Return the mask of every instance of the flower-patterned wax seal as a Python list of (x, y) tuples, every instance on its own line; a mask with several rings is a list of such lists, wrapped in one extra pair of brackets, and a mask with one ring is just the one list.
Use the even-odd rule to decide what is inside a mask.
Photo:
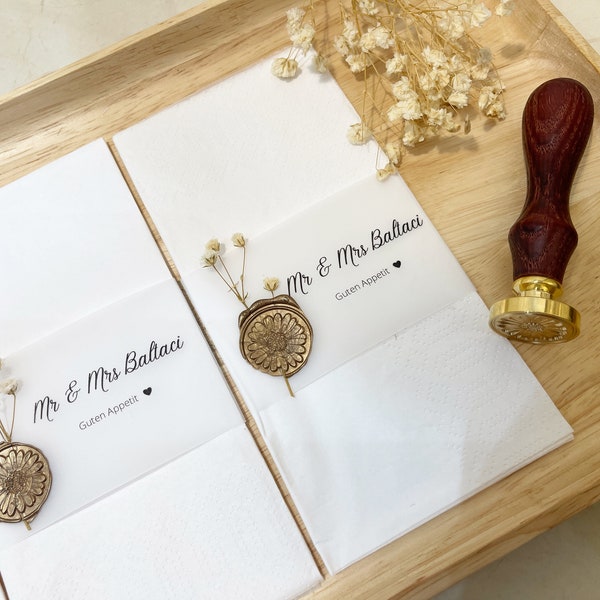
[(35, 447), (24, 444), (11, 442), (2, 444), (0, 448), (0, 521), (10, 523), (23, 522), (27, 525), (37, 514), (46, 500), (50, 491), (52, 478), (48, 462), (44, 455)]
[(240, 330), (240, 349), (244, 358), (255, 368), (270, 375), (291, 377), (305, 365), (312, 346), (312, 327), (296, 302), (289, 295), (279, 295), (271, 299), (258, 300), (240, 314), (238, 323)]
[[(52, 477), (48, 462), (42, 452), (33, 446), (12, 441), (12, 437), (16, 414), (18, 382), (13, 377), (0, 381), (0, 522), (11, 523), (22, 522), (30, 530), (30, 523), (40, 510), (47, 498), (51, 487)], [(6, 397), (12, 397), (12, 412), (5, 401)], [(4, 365), (0, 359), (0, 370)]]

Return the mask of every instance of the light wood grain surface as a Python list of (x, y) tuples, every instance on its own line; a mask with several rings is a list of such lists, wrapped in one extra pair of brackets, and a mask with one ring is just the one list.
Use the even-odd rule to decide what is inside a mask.
[[(582, 335), (563, 346), (517, 348), (574, 429), (575, 440), (489, 488), (326, 581), (307, 599), (357, 599), (426, 598), (600, 499), (600, 369), (600, 320), (598, 316), (600, 247), (597, 243), (600, 215), (597, 198), (600, 181), (598, 128), (596, 124), (573, 187), (571, 213), (581, 239), (564, 279), (564, 299), (582, 312)], [(295, 2), (280, 0), (249, 3), (242, 0), (214, 0), (85, 60), (0, 98), (0, 184), (6, 183), (100, 136), (109, 140), (114, 133), (285, 46), (284, 11)], [(546, 0), (522, 1), (513, 17), (488, 23), (484, 31), (506, 85), (508, 118), (494, 127), (476, 118), (471, 134), (428, 145), (404, 160), (401, 173), (488, 304), (510, 294), (512, 269), (506, 239), (507, 230), (519, 213), (525, 196), (525, 170), (521, 150), (520, 118), (525, 99), (538, 84), (557, 75), (577, 78), (588, 87), (595, 99), (600, 98), (600, 58)], [(349, 98), (355, 102), (360, 96), (360, 84), (334, 61), (332, 72)], [(259, 448), (267, 453), (259, 435), (253, 427)], [(337, 2), (330, 0), (329, 10), (336, 11)]]

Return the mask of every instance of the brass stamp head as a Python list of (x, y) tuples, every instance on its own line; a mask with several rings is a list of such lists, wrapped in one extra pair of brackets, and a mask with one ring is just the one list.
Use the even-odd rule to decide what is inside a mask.
[(513, 288), (517, 295), (497, 302), (491, 307), (489, 323), (493, 330), (511, 340), (539, 344), (559, 342), (565, 342), (574, 339), (580, 333), (580, 316), (577, 310), (567, 304), (556, 299), (562, 292), (560, 284), (552, 279), (529, 276), (517, 279)]

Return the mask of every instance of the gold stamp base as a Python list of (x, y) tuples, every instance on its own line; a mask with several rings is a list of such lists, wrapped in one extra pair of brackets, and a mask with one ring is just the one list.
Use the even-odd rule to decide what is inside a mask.
[(551, 279), (539, 277), (524, 277), (515, 281), (514, 290), (519, 295), (496, 302), (491, 308), (489, 320), (490, 327), (499, 334), (511, 340), (536, 344), (544, 344), (569, 341), (578, 336), (580, 331), (580, 316), (577, 310), (565, 303), (555, 299), (562, 291), (559, 283)]

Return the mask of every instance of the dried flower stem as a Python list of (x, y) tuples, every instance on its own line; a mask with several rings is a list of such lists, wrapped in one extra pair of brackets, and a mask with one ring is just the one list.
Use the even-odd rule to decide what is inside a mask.
[[(224, 247), (216, 238), (210, 240), (206, 243), (205, 248), (206, 252), (202, 258), (205, 267), (212, 267), (215, 272), (219, 275), (228, 288), (243, 305), (248, 308), (246, 303), (247, 295), (245, 291), (244, 282), (246, 262), (246, 240), (242, 233), (236, 233), (231, 238), (234, 246), (243, 249), (243, 257), (241, 274), (238, 283), (234, 280), (221, 255)], [(225, 274), (225, 275), (218, 269), (217, 262)]]
[[(225, 283), (230, 290), (241, 303), (247, 308), (248, 308), (246, 301), (247, 297), (244, 293), (242, 283), (242, 291), (240, 292), (237, 287), (238, 283), (235, 283), (220, 254), (217, 259), (226, 273), (227, 278), (221, 273), (215, 264), (212, 265), (212, 267)], [(243, 282), (243, 277), (244, 273), (243, 270), (239, 280)], [(244, 249), (244, 258), (245, 256), (245, 247)], [(245, 260), (244, 265), (245, 267)]]
[(294, 397), (295, 399), (295, 394), (294, 394), (292, 389), (288, 378), (286, 374), (285, 374), (282, 369), (282, 375), (288, 390), (290, 397)]
[(0, 418), (0, 434), (6, 443), (11, 443), (12, 439), (12, 435), (14, 428), (16, 408), (16, 394), (11, 392), (12, 400), (13, 398), (12, 415), (10, 428), (8, 431)]
[(247, 307), (245, 301), (247, 297), (244, 286), (244, 282), (246, 262), (246, 248), (245, 243), (242, 248), (243, 252), (242, 264), (242, 268), (240, 276), (241, 295), (243, 299), (243, 304)]

